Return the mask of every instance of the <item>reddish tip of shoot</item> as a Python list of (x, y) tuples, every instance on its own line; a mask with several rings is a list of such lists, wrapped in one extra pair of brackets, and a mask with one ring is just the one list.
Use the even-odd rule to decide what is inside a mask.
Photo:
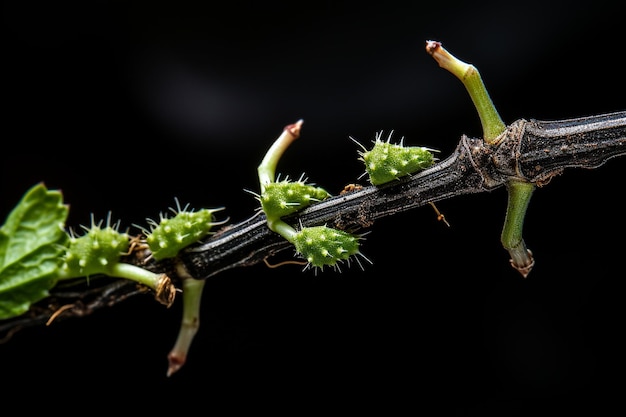
[(168, 355), (168, 362), (169, 364), (167, 372), (167, 377), (169, 377), (178, 371), (182, 368), (186, 361), (186, 355), (182, 355), (173, 352)]
[(429, 40), (427, 41), (426, 42), (426, 52), (432, 55), (436, 52), (437, 49), (441, 48), (441, 42), (437, 41)]
[(443, 47), (441, 42), (431, 40), (426, 42), (426, 52), (433, 57), (440, 67), (449, 71), (462, 80), (463, 76), (468, 67), (468, 64), (464, 63), (453, 56)]
[(295, 123), (285, 126), (284, 130), (288, 132), (292, 135), (294, 139), (297, 139), (300, 135), (301, 127), (303, 123), (303, 122), (302, 118)]

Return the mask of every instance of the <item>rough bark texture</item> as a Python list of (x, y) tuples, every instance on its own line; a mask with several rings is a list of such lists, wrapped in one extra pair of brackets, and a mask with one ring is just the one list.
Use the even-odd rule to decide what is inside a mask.
[[(284, 219), (292, 225), (310, 226), (326, 224), (340, 229), (357, 232), (373, 227), (376, 220), (428, 204), (466, 194), (489, 191), (504, 186), (511, 178), (544, 186), (555, 176), (570, 168), (594, 169), (613, 158), (626, 155), (626, 111), (611, 113), (581, 118), (555, 121), (519, 120), (509, 125), (504, 133), (494, 143), (488, 144), (481, 139), (462, 137), (454, 152), (447, 158), (420, 173), (380, 186), (368, 186), (327, 199)], [(149, 250), (136, 251), (124, 261), (167, 274), (175, 281), (190, 276), (196, 279), (206, 279), (226, 270), (254, 265), (285, 249), (290, 249), (290, 244), (267, 227), (264, 215), (260, 213), (243, 222), (224, 227), (202, 244), (193, 246), (181, 252), (177, 258), (156, 262), (149, 258)], [(19, 329), (47, 322), (59, 309), (70, 306), (62, 318), (87, 315), (99, 308), (113, 305), (137, 294), (150, 294), (132, 282), (106, 278), (103, 285), (95, 287), (93, 278), (89, 289), (78, 287), (69, 292), (62, 288), (55, 288), (49, 298), (32, 307), (27, 314), (0, 323), (0, 335), (7, 339)]]

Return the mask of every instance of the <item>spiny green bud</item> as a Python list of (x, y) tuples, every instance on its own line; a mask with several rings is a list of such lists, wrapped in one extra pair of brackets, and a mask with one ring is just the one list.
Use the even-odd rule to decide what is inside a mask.
[(294, 181), (284, 180), (277, 182), (272, 182), (265, 185), (264, 191), (260, 198), (261, 205), (263, 210), (269, 218), (279, 218), (288, 215), (304, 208), (315, 202), (321, 201), (330, 195), (327, 191), (322, 188), (307, 184), (303, 181)]
[(351, 256), (359, 254), (359, 237), (353, 235), (343, 231), (330, 228), (326, 226), (317, 226), (315, 227), (307, 227), (298, 231), (294, 238), (294, 244), (297, 252), (301, 254), (308, 262), (312, 267), (334, 266), (340, 261), (346, 260)]
[(219, 210), (213, 209), (202, 209), (194, 212), (190, 211), (179, 211), (173, 218), (167, 218), (162, 216), (158, 224), (152, 221), (153, 228), (146, 238), (146, 242), (152, 252), (154, 258), (157, 260), (174, 257), (184, 248), (200, 240), (208, 235), (212, 227), (218, 223), (214, 223), (214, 213)]
[(82, 237), (71, 237), (69, 246), (65, 254), (63, 268), (71, 274), (76, 274), (86, 276), (97, 274), (110, 274), (111, 270), (116, 263), (118, 263), (121, 256), (128, 251), (129, 245), (129, 236), (125, 233), (121, 233), (114, 228), (110, 226), (103, 228), (94, 224)]
[(429, 167), (433, 164), (435, 160), (432, 149), (424, 147), (406, 147), (401, 144), (393, 144), (388, 141), (381, 141), (378, 133), (372, 149), (368, 151), (364, 148), (359, 152), (360, 158), (365, 164), (366, 172), (369, 176), (371, 184), (376, 185), (380, 185), (419, 171)]

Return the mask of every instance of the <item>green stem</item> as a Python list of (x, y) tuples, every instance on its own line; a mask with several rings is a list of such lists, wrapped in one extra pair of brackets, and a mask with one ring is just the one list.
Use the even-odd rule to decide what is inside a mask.
[[(111, 266), (105, 270), (103, 269), (100, 273), (111, 277), (122, 278), (130, 280), (146, 286), (155, 292), (155, 298), (161, 303), (167, 306), (171, 306), (175, 297), (176, 289), (170, 278), (165, 274), (153, 272), (135, 265), (118, 262)], [(57, 278), (60, 280), (67, 280), (77, 278), (85, 277), (85, 275), (74, 270), (68, 269), (60, 269)]]
[(117, 263), (110, 269), (110, 275), (112, 276), (129, 279), (145, 285), (153, 290), (157, 289), (162, 275), (154, 273), (146, 269), (125, 263)]
[(284, 238), (289, 242), (293, 244), (297, 231), (291, 226), (279, 218), (275, 219), (270, 219), (269, 216), (267, 222), (269, 228), (280, 235)]
[(531, 251), (527, 249), (522, 236), (523, 226), (525, 216), (529, 202), (535, 188), (535, 184), (516, 180), (510, 180), (507, 185), (508, 193), (508, 202), (506, 215), (501, 237), (501, 241), (503, 246), (509, 253), (511, 257), (510, 264), (526, 278), (534, 265), (534, 260)]
[(281, 134), (272, 145), (261, 162), (257, 169), (261, 188), (261, 193), (263, 193), (265, 185), (275, 181), (275, 172), (277, 164), (282, 155), (291, 143), (299, 137), (303, 120), (296, 121), (296, 123), (286, 126)]
[(506, 126), (499, 115), (486, 89), (479, 71), (472, 65), (466, 63), (458, 59), (442, 47), (440, 42), (431, 41), (427, 41), (426, 51), (433, 56), (433, 57), (441, 67), (447, 70), (460, 79), (467, 90), (477, 111), (482, 124), (484, 140), (488, 143), (494, 142), (505, 130)]
[(200, 322), (200, 308), (203, 290), (206, 280), (198, 280), (191, 278), (187, 278), (182, 281), (183, 289), (183, 312), (181, 322), (177, 339), (174, 346), (168, 355), (168, 359), (169, 365), (167, 373), (168, 377), (179, 370), (185, 364), (191, 344), (199, 328)]
[[(117, 262), (105, 270), (104, 267), (100, 273), (104, 275), (128, 279), (144, 285), (154, 290), (157, 289), (161, 275), (131, 264)], [(73, 269), (59, 269), (58, 280), (67, 280), (83, 277), (86, 275)]]
[[(266, 185), (275, 181), (275, 172), (278, 162), (290, 144), (299, 137), (303, 120), (300, 120), (295, 123), (286, 126), (280, 136), (274, 142), (265, 155), (257, 170), (260, 184), (261, 194), (265, 192)], [(268, 227), (273, 231), (279, 234), (292, 244), (297, 231), (294, 228), (280, 219), (280, 216), (275, 216), (270, 213), (266, 213)]]

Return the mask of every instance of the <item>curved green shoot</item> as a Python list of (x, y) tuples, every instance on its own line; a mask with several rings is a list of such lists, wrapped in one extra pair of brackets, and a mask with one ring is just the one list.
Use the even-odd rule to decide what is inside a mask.
[(266, 216), (268, 227), (294, 245), (297, 252), (308, 261), (307, 266), (322, 268), (327, 265), (337, 267), (339, 262), (347, 260), (354, 255), (361, 255), (359, 251), (359, 238), (349, 233), (324, 226), (310, 227), (304, 227), (298, 230), (283, 221), (282, 217), (302, 209), (316, 201), (320, 201), (330, 195), (324, 189), (306, 184), (301, 180), (296, 182), (288, 181), (276, 182), (275, 174), (277, 165), (281, 157), (289, 145), (300, 136), (302, 119), (294, 124), (287, 126), (271, 146), (257, 169), (262, 194), (258, 198), (261, 203), (261, 208)]
[(482, 124), (484, 140), (488, 143), (492, 143), (505, 131), (506, 127), (495, 107), (484, 85), (481, 75), (475, 67), (460, 60), (451, 54), (442, 46), (440, 42), (432, 41), (427, 41), (426, 50), (435, 59), (439, 66), (447, 70), (457, 77), (463, 84), (468, 92), (477, 111)]
[[(506, 130), (506, 126), (500, 117), (485, 87), (480, 74), (475, 67), (458, 59), (443, 48), (440, 42), (432, 41), (426, 41), (426, 51), (435, 59), (439, 66), (447, 70), (460, 79), (467, 90), (479, 115), (483, 130), (483, 138), (487, 144), (497, 144), (503, 134)], [(523, 223), (529, 201), (536, 186), (532, 183), (512, 179), (507, 183), (508, 197), (508, 203), (505, 222), (501, 235), (501, 241), (504, 247), (509, 253), (511, 257), (511, 265), (526, 278), (534, 265), (534, 260), (531, 251), (527, 249), (522, 236)]]

